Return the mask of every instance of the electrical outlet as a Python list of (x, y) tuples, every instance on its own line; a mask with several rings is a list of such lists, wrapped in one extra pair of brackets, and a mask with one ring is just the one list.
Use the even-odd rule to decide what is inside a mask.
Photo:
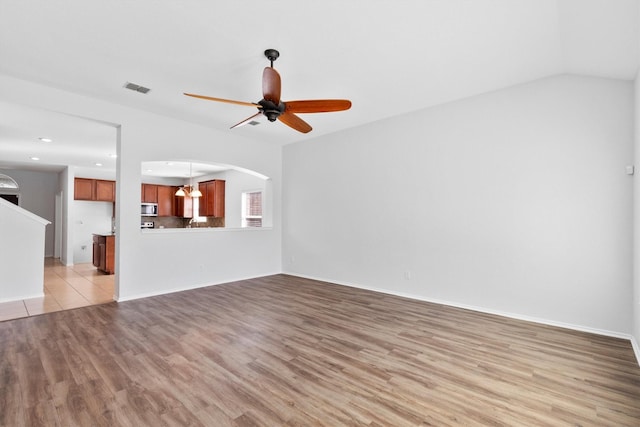
[(82, 245), (81, 248), (82, 250), (86, 250), (86, 245)]
[(410, 280), (412, 278), (412, 274), (411, 271), (408, 270), (404, 272), (404, 277), (406, 280)]

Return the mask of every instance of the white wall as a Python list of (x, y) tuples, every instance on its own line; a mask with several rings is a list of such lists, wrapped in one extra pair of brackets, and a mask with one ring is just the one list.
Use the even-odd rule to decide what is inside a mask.
[[(120, 259), (119, 279), (127, 282), (127, 286), (120, 289), (120, 297), (124, 299), (197, 286), (277, 273), (281, 271), (281, 238), (280, 221), (274, 222), (274, 227), (255, 234), (246, 230), (229, 231), (224, 229), (186, 230), (159, 235), (160, 230), (149, 233), (141, 232), (139, 226), (140, 178), (140, 162), (168, 159), (187, 161), (232, 164), (270, 176), (279, 184), (281, 173), (281, 151), (279, 147), (270, 146), (261, 141), (252, 141), (233, 136), (232, 131), (220, 132), (170, 119), (140, 114), (136, 121), (127, 116), (124, 121), (118, 160), (120, 164), (118, 182), (128, 183), (117, 187), (118, 220)], [(274, 197), (276, 206), (280, 206), (279, 188)], [(150, 151), (156, 157), (150, 158)]]
[(633, 88), (630, 82), (572, 76), (550, 78), (410, 114), (283, 148), (283, 268), (286, 272), (514, 316), (614, 334), (629, 334), (631, 329), (632, 259), (632, 181), (624, 169), (632, 160), (632, 130)]
[(33, 214), (0, 198), (0, 302), (40, 297), (44, 295), (43, 269), (44, 259), (45, 228), (48, 221)]
[(71, 200), (70, 212), (73, 218), (72, 223), (73, 231), (70, 235), (73, 239), (72, 247), (73, 249), (73, 264), (92, 262), (93, 258), (92, 246), (94, 233), (111, 233), (113, 206), (112, 202), (85, 201)]
[(73, 265), (73, 239), (72, 218), (69, 211), (73, 201), (74, 179), (72, 168), (66, 167), (59, 175), (58, 186), (62, 194), (63, 215), (62, 220), (62, 237), (60, 261), (65, 265)]
[(637, 360), (640, 362), (640, 187), (637, 176), (640, 174), (640, 70), (636, 75), (634, 87), (634, 160), (635, 171), (633, 195), (633, 245), (634, 249), (633, 254), (633, 294), (631, 300), (632, 314), (633, 318), (632, 325), (633, 338), (632, 341)]
[(633, 295), (631, 302), (633, 313), (633, 325), (634, 349), (638, 360), (640, 361), (640, 186), (638, 183), (638, 175), (640, 175), (640, 70), (636, 77), (634, 88), (635, 101), (634, 120), (634, 163), (635, 167), (634, 186), (634, 215), (633, 219), (634, 227), (634, 255), (633, 264), (634, 268), (633, 281)]
[(38, 172), (34, 171), (5, 169), (1, 172), (11, 177), (17, 182), (20, 187), (20, 206), (25, 209), (53, 223), (46, 227), (44, 256), (53, 256), (54, 250), (54, 242), (55, 196), (58, 190), (58, 174), (54, 172)]
[(225, 179), (225, 227), (230, 228), (240, 228), (242, 224), (242, 193), (248, 191), (257, 190), (266, 191), (267, 180), (258, 177), (247, 173), (234, 170), (227, 170), (206, 179)]
[[(125, 299), (280, 272), (281, 248), (280, 212), (281, 164), (281, 149), (263, 142), (239, 137), (230, 130), (219, 131), (163, 116), (156, 115), (6, 76), (0, 74), (0, 100), (61, 112), (113, 124), (117, 134), (118, 165), (116, 193), (116, 284), (119, 289), (117, 297)], [(141, 232), (139, 210), (141, 177), (140, 162), (168, 159), (230, 164), (256, 171), (272, 178), (274, 182), (274, 227), (256, 232), (251, 230), (226, 231), (222, 230), (185, 230), (177, 233), (153, 234)], [(68, 243), (66, 258), (74, 257)], [(68, 171), (68, 179), (72, 180), (73, 173)]]

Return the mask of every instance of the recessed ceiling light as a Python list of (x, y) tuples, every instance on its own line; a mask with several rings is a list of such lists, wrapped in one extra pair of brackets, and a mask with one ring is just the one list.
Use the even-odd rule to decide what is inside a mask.
[(49, 138), (41, 137), (38, 139), (42, 142), (44, 142), (48, 143), (53, 142), (53, 140)]
[(145, 172), (150, 173), (148, 172), (153, 172), (153, 170), (151, 169), (146, 169)]
[(33, 156), (35, 157), (30, 157), (30, 159), (36, 161), (41, 160), (39, 159), (41, 158), (37, 157)]
[(103, 164), (99, 162), (97, 162), (96, 161), (95, 166), (100, 166), (98, 167), (103, 166)]
[(117, 154), (110, 154), (109, 157), (112, 158), (117, 158)]
[(172, 162), (166, 162), (166, 165), (168, 166), (172, 166), (175, 164)]

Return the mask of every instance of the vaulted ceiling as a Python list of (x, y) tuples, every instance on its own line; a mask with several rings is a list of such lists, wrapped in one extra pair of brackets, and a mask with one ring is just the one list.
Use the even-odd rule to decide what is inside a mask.
[[(242, 1), (160, 0), (68, 0), (61, 2), (46, 0), (4, 0), (0, 2), (0, 70), (2, 74), (178, 118), (274, 144), (286, 144), (361, 125), (424, 108), (558, 74), (567, 73), (632, 80), (636, 74), (639, 59), (638, 0), (327, 0), (320, 2), (246, 0)], [(281, 55), (274, 65), (282, 77), (282, 99), (349, 98), (354, 106), (347, 112), (301, 115), (315, 130), (304, 136), (280, 123), (267, 123), (228, 130), (230, 126), (257, 112), (250, 107), (212, 102), (182, 96), (183, 91), (250, 102), (261, 100), (261, 70), (269, 64), (262, 52), (268, 48), (278, 49)], [(28, 155), (13, 148), (31, 144), (19, 138), (33, 138), (5, 119), (29, 112), (11, 113), (12, 105), (0, 103), (0, 167)], [(147, 95), (122, 88), (128, 81), (151, 88)], [(40, 118), (34, 117), (23, 125), (36, 124)], [(74, 162), (95, 162), (75, 158)]]

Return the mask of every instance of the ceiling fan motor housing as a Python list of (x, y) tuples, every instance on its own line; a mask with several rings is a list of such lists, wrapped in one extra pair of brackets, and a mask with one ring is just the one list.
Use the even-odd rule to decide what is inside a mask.
[(273, 62), (278, 59), (279, 55), (280, 55), (278, 51), (275, 49), (267, 49), (266, 51), (265, 49), (264, 55), (269, 59), (271, 63), (271, 67), (273, 67)]
[(276, 104), (272, 101), (263, 99), (258, 103), (262, 108), (262, 112), (267, 118), (271, 122), (276, 121), (279, 116), (285, 111), (285, 104), (282, 102)]

